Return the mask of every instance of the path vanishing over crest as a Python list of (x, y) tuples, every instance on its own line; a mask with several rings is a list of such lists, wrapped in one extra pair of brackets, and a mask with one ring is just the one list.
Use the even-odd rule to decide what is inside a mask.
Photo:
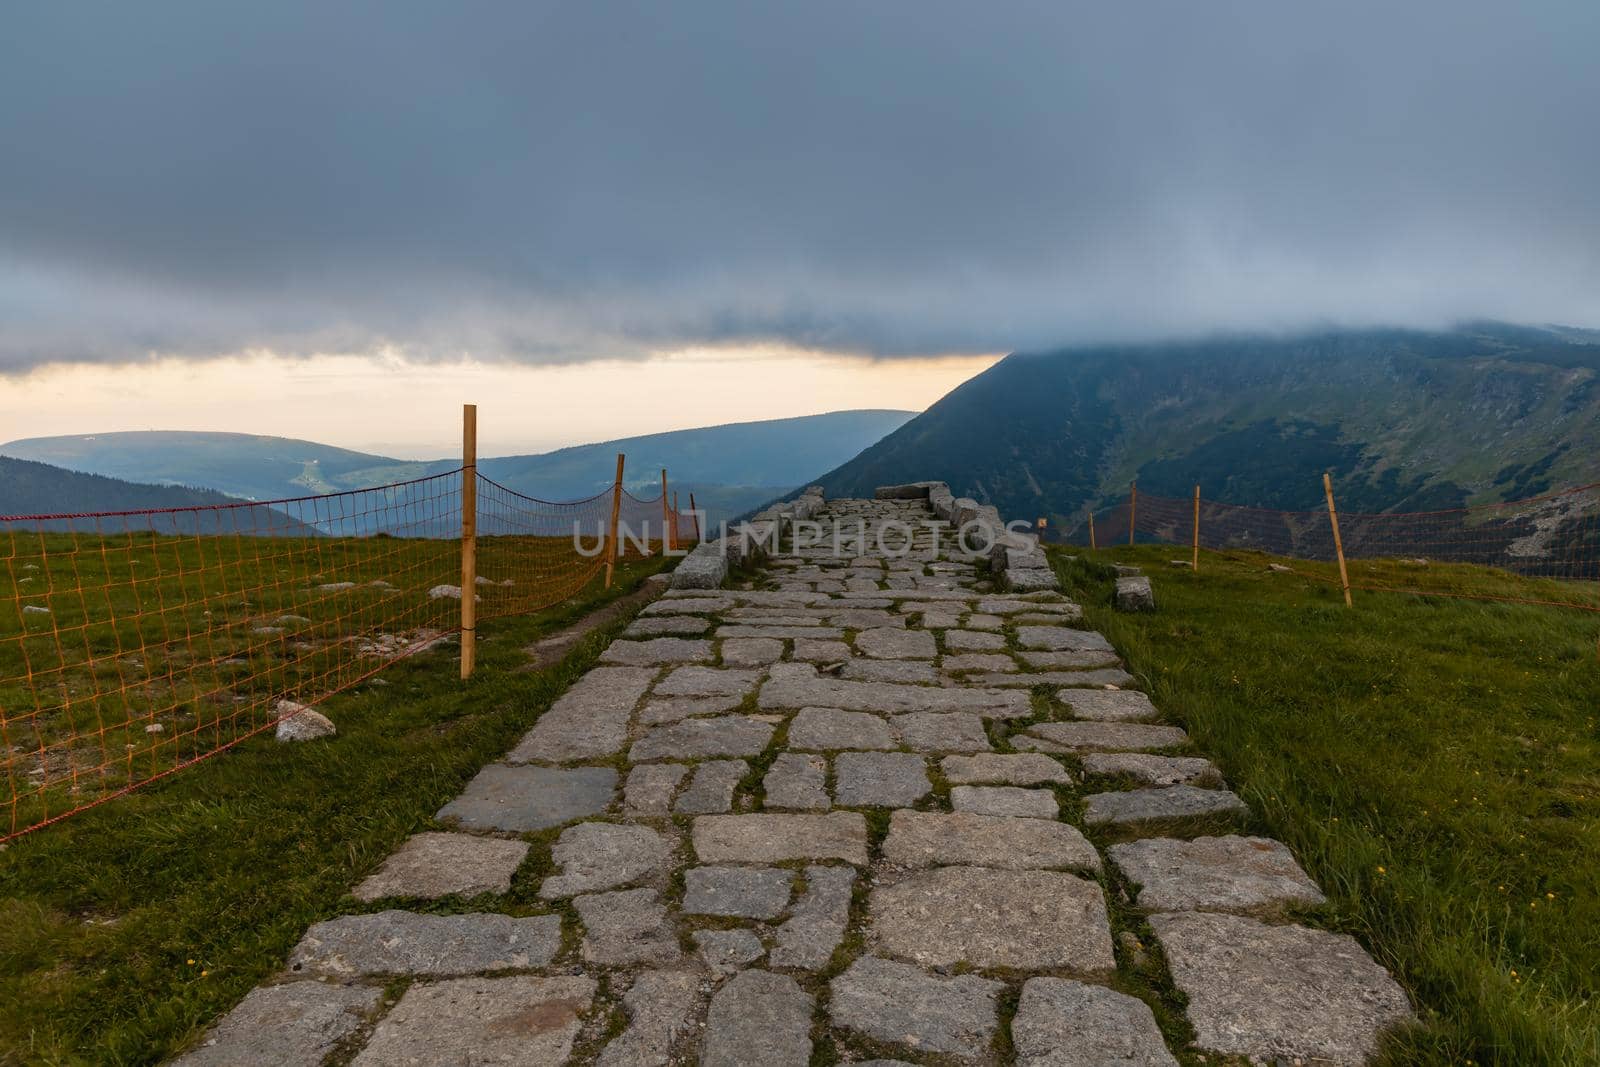
[[(1283, 844), (1225, 832), (1245, 807), (1178, 727), (1165, 723), (1101, 635), (1075, 627), (1080, 610), (1057, 591), (997, 592), (978, 559), (960, 553), (921, 489), (916, 499), (810, 501), (815, 520), (865, 535), (836, 557), (832, 545), (769, 558), (740, 588), (674, 589), (649, 607), (501, 762), (489, 765), (438, 816), (449, 831), (417, 834), (355, 890), (350, 914), (311, 927), (280, 978), (253, 991), (182, 1063), (319, 1064), (329, 1055), (358, 1064), (807, 1064), (817, 1052), (857, 1061), (1163, 1065), (1195, 1050), (1269, 1061), (1362, 1064), (1384, 1030), (1410, 1017), (1405, 994), (1353, 939), (1296, 924), (1291, 910), (1323, 899)], [(1118, 989), (1173, 989), (1187, 999), (1186, 1022), (1170, 1014), (1165, 1037), (1149, 1004)], [(918, 543), (909, 557), (880, 552), (876, 535), (883, 522), (912, 523)], [(538, 910), (496, 911), (515, 880), (537, 884)], [(475, 910), (444, 915), (431, 902), (450, 896)]]

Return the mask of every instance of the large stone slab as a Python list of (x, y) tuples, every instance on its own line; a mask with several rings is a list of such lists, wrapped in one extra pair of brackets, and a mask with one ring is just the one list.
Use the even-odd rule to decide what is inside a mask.
[(663, 637), (643, 640), (616, 640), (599, 656), (602, 663), (646, 666), (687, 663), (710, 663), (714, 657), (710, 640)]
[(584, 767), (569, 769), (488, 764), (475, 776), (461, 795), (443, 807), (436, 816), (442, 821), (454, 821), (467, 829), (524, 832), (544, 829), (603, 812), (612, 803), (617, 783), (617, 771), (608, 767)]
[(1232, 791), (1176, 786), (1094, 794), (1085, 798), (1085, 822), (1090, 825), (1124, 824), (1212, 816), (1238, 816), (1248, 812), (1246, 806)]
[(1062, 746), (1066, 750), (1075, 752), (1155, 750), (1174, 747), (1187, 743), (1188, 735), (1180, 727), (1124, 723), (1080, 722), (1054, 722), (1037, 724), (1029, 728), (1029, 734)]
[(951, 805), (955, 812), (969, 812), (982, 815), (1053, 819), (1059, 817), (1059, 804), (1053, 791), (1046, 789), (997, 786), (959, 785), (951, 789)]
[(788, 733), (789, 748), (815, 751), (850, 750), (887, 750), (896, 747), (894, 732), (888, 722), (879, 716), (866, 713), (828, 708), (804, 708), (791, 721)]
[(678, 668), (670, 672), (652, 691), (655, 697), (678, 697), (743, 696), (752, 691), (764, 673), (755, 669), (722, 669), (690, 666)]
[(975, 652), (997, 651), (1003, 649), (1006, 644), (1004, 636), (997, 633), (980, 632), (965, 630), (949, 630), (944, 635), (944, 647), (950, 651)]
[(940, 666), (946, 673), (955, 674), (977, 671), (986, 672), (1014, 672), (1018, 670), (1016, 662), (1009, 655), (1001, 653), (949, 655), (943, 656)]
[(361, 1067), (455, 1063), (486, 1064), (565, 1063), (597, 988), (594, 979), (580, 976), (543, 977), (512, 976), (496, 978), (468, 978), (412, 985), (376, 1029), (367, 1045), (352, 1063)]
[(1025, 982), (1018, 1010), (1011, 1026), (1017, 1067), (1176, 1067), (1179, 1063), (1167, 1049), (1151, 1008), (1143, 1001), (1104, 987), (1059, 978), (1037, 977)]
[(843, 940), (848, 922), (852, 892), (857, 875), (853, 868), (813, 865), (805, 869), (805, 891), (792, 910), (790, 918), (778, 928), (770, 959), (772, 966), (816, 970), (825, 966)]
[(844, 752), (834, 758), (835, 787), (834, 798), (836, 804), (846, 807), (908, 807), (927, 795), (932, 788), (922, 756), (909, 753), (893, 752)]
[(701, 862), (778, 863), (796, 860), (838, 859), (859, 865), (867, 863), (867, 840), (865, 818), (861, 813), (839, 811), (821, 815), (777, 813), (702, 816), (695, 819), (692, 836), (696, 854)]
[(1042, 598), (987, 598), (978, 600), (974, 610), (980, 614), (999, 615), (1011, 615), (1023, 612), (1045, 613), (1058, 617), (1064, 622), (1081, 617), (1081, 609), (1078, 605), (1059, 599)]
[(763, 780), (764, 807), (770, 809), (827, 810), (831, 805), (825, 786), (827, 768), (825, 760), (819, 756), (785, 752), (775, 758)]
[(552, 850), (552, 859), (562, 870), (561, 874), (545, 878), (538, 895), (547, 900), (612, 889), (640, 879), (664, 866), (670, 858), (672, 845), (669, 840), (650, 828), (633, 824), (583, 823), (563, 831)]
[(596, 1061), (597, 1067), (664, 1067), (671, 1062), (674, 1047), (691, 1028), (701, 999), (699, 975), (685, 971), (648, 971), (638, 975), (621, 1002), (629, 1020), (627, 1028), (604, 1047)]
[(932, 659), (937, 653), (935, 638), (930, 632), (890, 628), (861, 630), (855, 637), (855, 647), (863, 655), (880, 659)]
[(1121, 660), (1114, 652), (1094, 651), (1022, 651), (1020, 656), (1024, 663), (1033, 668), (1044, 670), (1080, 670), (1093, 668), (1117, 666)]
[(574, 761), (608, 756), (621, 751), (626, 741), (630, 715), (654, 677), (655, 671), (636, 667), (596, 667), (583, 676), (546, 711), (506, 758), (509, 763)]
[(655, 698), (647, 700), (637, 716), (641, 726), (651, 726), (676, 722), (689, 717), (721, 714), (736, 710), (741, 704), (744, 698), (734, 695)]
[(903, 744), (914, 751), (925, 753), (970, 753), (990, 751), (992, 747), (982, 719), (978, 715), (963, 713), (913, 713), (896, 716), (893, 725)]
[[(646, 606), (639, 613), (643, 616), (654, 616), (684, 614), (715, 614), (733, 608), (736, 604), (736, 600), (726, 596), (704, 596), (689, 598), (664, 598)], [(680, 563), (680, 571), (699, 557), (693, 555)], [(717, 579), (718, 583), (726, 572), (725, 564)]]
[(1383, 1032), (1412, 1018), (1405, 993), (1353, 938), (1294, 926), (1271, 926), (1249, 918), (1218, 913), (1184, 912), (1156, 914), (1148, 919), (1160, 943), (1177, 989), (1188, 998), (1187, 1012), (1201, 1050), (1266, 1062), (1307, 1062), (1354, 1067), (1370, 1062)]
[(1172, 757), (1141, 753), (1088, 753), (1083, 756), (1083, 770), (1086, 775), (1125, 775), (1150, 786), (1166, 786), (1184, 784), (1203, 786), (1220, 786), (1223, 781), (1221, 773), (1211, 761), (1200, 757)]
[(436, 915), (390, 910), (377, 913), (345, 916), (313, 924), (290, 955), (288, 967), (292, 973), (344, 978), (379, 974), (433, 976), (465, 974), (490, 970), (535, 968), (547, 965), (560, 947), (560, 919), (556, 915), (519, 918), (490, 913)]
[(920, 711), (965, 711), (996, 718), (1028, 717), (1032, 712), (1028, 695), (1021, 692), (977, 688), (947, 689), (876, 682), (859, 682), (820, 676), (813, 667), (795, 664), (776, 664), (771, 669), (771, 676), (760, 692), (759, 703), (764, 708), (834, 707), (849, 710), (901, 713)]
[[(962, 964), (1035, 970), (1059, 968), (1086, 974), (1108, 973), (1116, 967), (1103, 891), (1097, 883), (1064, 872), (1040, 870), (999, 870), (975, 867), (944, 867), (912, 874), (900, 881), (874, 888), (869, 899), (869, 930), (882, 952), (927, 966), (941, 967)], [(1009, 820), (1044, 825), (1038, 820)]]
[(918, 1052), (954, 1055), (970, 1061), (985, 1058), (998, 1027), (998, 999), (1005, 986), (975, 975), (939, 977), (902, 963), (869, 956), (860, 958), (830, 983), (829, 1016), (834, 1026), (859, 1032), (878, 1042), (902, 1045)]
[(584, 927), (581, 954), (584, 961), (604, 966), (620, 966), (636, 964), (672, 964), (681, 958), (681, 949), (664, 907), (653, 888), (639, 888), (580, 896), (572, 901)]
[(720, 626), (714, 635), (720, 638), (812, 639), (838, 639), (843, 637), (844, 631), (840, 628), (817, 625), (789, 626), (736, 624)]
[(884, 860), (895, 865), (915, 868), (948, 865), (966, 865), (1015, 870), (1053, 868), (1100, 870), (1100, 855), (1076, 828), (1065, 824), (1037, 819), (1008, 818), (967, 813), (947, 813), (900, 810), (894, 811), (883, 847)]
[(1073, 780), (1072, 775), (1057, 761), (1044, 754), (1005, 754), (984, 753), (975, 755), (954, 755), (945, 757), (941, 762), (942, 773), (953, 784), (988, 783), (1017, 786), (1057, 784), (1070, 785)]
[(1105, 668), (1076, 671), (1039, 671), (1028, 673), (1004, 674), (991, 673), (971, 675), (965, 680), (971, 684), (996, 687), (1029, 687), (1040, 685), (1075, 687), (1127, 686), (1136, 682), (1132, 676), (1120, 668)]
[(774, 725), (751, 717), (732, 715), (716, 717), (686, 719), (675, 723), (652, 728), (629, 750), (629, 759), (634, 762), (666, 758), (745, 757), (757, 755), (765, 749), (774, 731)]
[(512, 877), (527, 855), (530, 846), (525, 842), (454, 833), (427, 832), (413, 835), (374, 873), (356, 887), (352, 893), (358, 900), (371, 901), (388, 897), (436, 898), (454, 894), (470, 896), (482, 893), (504, 893), (509, 891)]
[(731, 666), (759, 666), (769, 664), (782, 658), (783, 644), (781, 640), (768, 637), (757, 638), (736, 638), (723, 641), (721, 649), (722, 662)]
[(630, 771), (624, 789), (624, 803), (629, 814), (658, 816), (670, 813), (673, 797), (689, 768), (682, 764), (648, 764), (635, 767)]
[(714, 974), (725, 975), (735, 973), (758, 960), (766, 953), (761, 941), (753, 931), (742, 929), (703, 929), (694, 931), (692, 935), (698, 955)]
[(750, 770), (749, 764), (743, 760), (707, 760), (697, 765), (687, 788), (679, 795), (673, 810), (680, 814), (706, 814), (726, 812), (732, 809), (733, 797), (737, 787)]
[(1025, 649), (1056, 651), (1111, 651), (1109, 643), (1097, 633), (1058, 626), (1023, 625), (1016, 628), (1017, 642)]
[(710, 1003), (700, 1058), (700, 1067), (745, 1067), (753, 1063), (767, 1067), (808, 1067), (812, 1046), (810, 1033), (813, 1000), (792, 977), (749, 969), (735, 976), (719, 989)]
[(710, 627), (709, 619), (690, 615), (643, 617), (635, 619), (624, 632), (624, 638), (640, 638), (664, 636), (701, 635)]
[(287, 1067), (319, 1067), (340, 1041), (360, 1030), (365, 1018), (375, 1011), (383, 994), (379, 987), (300, 981), (256, 988), (231, 1010), (199, 1046), (175, 1060), (176, 1067), (234, 1067), (249, 1064), (272, 1064)]
[(938, 680), (935, 668), (931, 662), (904, 660), (875, 660), (859, 658), (847, 661), (839, 675), (844, 680), (909, 684), (930, 684)]
[(787, 869), (720, 866), (691, 867), (685, 874), (685, 894), (682, 909), (686, 914), (765, 919), (777, 918), (787, 907), (793, 886), (793, 872)]
[(1058, 697), (1077, 719), (1107, 722), (1148, 722), (1159, 718), (1159, 713), (1145, 693), (1129, 690), (1077, 690), (1063, 690)]
[(1242, 912), (1274, 911), (1290, 904), (1318, 905), (1326, 899), (1283, 844), (1266, 838), (1230, 835), (1186, 840), (1155, 838), (1111, 846), (1110, 858), (1129, 880), (1140, 887), (1136, 900), (1139, 907), (1161, 911), (1196, 910)]

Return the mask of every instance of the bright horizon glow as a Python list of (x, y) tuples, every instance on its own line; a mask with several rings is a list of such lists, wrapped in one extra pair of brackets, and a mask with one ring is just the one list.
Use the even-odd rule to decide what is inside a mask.
[(450, 363), (414, 363), (390, 355), (322, 355), (297, 360), (260, 352), (200, 362), (167, 357), (125, 365), (52, 364), (20, 376), (0, 376), (0, 440), (144, 430), (226, 431), (297, 438), (403, 459), (435, 459), (454, 455), (460, 448), (460, 404), (478, 404), (480, 456), (520, 454), (677, 429), (808, 415), (855, 408), (923, 410), (953, 388), (999, 361), (996, 354), (876, 360), (773, 346), (758, 348), (696, 348), (660, 353), (641, 361), (608, 360), (560, 365), (533, 365), (467, 360)]

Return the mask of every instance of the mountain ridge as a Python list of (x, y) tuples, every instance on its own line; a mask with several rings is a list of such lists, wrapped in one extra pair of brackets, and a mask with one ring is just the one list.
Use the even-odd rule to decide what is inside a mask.
[(1135, 479), (1148, 492), (1187, 497), (1198, 481), (1206, 498), (1264, 508), (1301, 509), (1318, 506), (1322, 471), (1332, 472), (1342, 507), (1357, 511), (1422, 510), (1507, 499), (1594, 479), (1592, 458), (1600, 448), (1600, 331), (1474, 323), (1443, 332), (1397, 329), (1325, 330), (1282, 336), (1241, 335), (1156, 343), (1087, 346), (1007, 356), (856, 457), (815, 479), (832, 495), (870, 493), (873, 485), (935, 477), (1015, 518), (1048, 517), (1057, 529), (1077, 526), (1085, 508), (1121, 498)]

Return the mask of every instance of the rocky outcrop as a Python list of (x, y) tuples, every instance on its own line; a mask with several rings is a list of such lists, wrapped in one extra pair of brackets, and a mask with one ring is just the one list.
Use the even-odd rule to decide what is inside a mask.
[(731, 570), (747, 562), (755, 562), (774, 551), (793, 522), (810, 520), (825, 504), (821, 487), (809, 486), (797, 498), (763, 509), (746, 522), (736, 525), (719, 538), (703, 541), (683, 559), (673, 573), (670, 584), (672, 589), (712, 589), (721, 587)]

